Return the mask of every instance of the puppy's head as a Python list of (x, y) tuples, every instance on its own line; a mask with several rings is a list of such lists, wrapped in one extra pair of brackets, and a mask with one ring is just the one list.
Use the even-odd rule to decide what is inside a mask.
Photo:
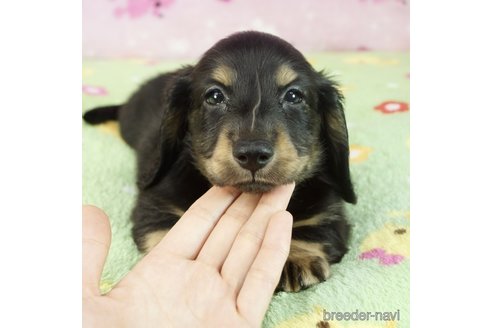
[[(207, 51), (195, 67), (186, 69), (170, 92), (170, 110), (161, 129), (161, 142), (166, 143), (161, 149), (171, 148), (175, 150), (186, 134), (190, 142), (191, 152), (197, 167), (212, 184), (222, 186), (233, 186), (245, 192), (266, 192), (275, 186), (294, 182), (298, 183), (316, 175), (330, 183), (347, 202), (356, 202), (350, 178), (348, 159), (349, 154), (348, 139), (342, 104), (342, 97), (334, 84), (322, 74), (314, 71), (299, 51), (288, 43), (272, 35), (256, 32), (241, 32), (222, 40)], [(170, 167), (173, 155), (156, 162), (162, 167)], [(180, 133), (168, 133), (175, 130), (180, 127)]]
[(294, 181), (298, 183), (319, 173), (324, 173), (347, 201), (355, 201), (348, 166), (348, 140), (340, 93), (332, 83), (320, 73), (315, 72), (299, 51), (288, 43), (274, 36), (257, 32), (242, 32), (220, 41), (206, 53), (195, 67), (191, 76), (191, 108), (188, 125), (193, 155), (197, 166), (213, 185), (230, 185), (246, 192), (265, 192), (276, 186)]

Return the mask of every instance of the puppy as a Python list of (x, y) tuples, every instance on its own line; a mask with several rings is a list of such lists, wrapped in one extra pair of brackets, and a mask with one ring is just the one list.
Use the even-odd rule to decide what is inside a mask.
[(355, 203), (356, 199), (350, 177), (348, 139), (341, 94), (334, 83), (321, 73), (314, 70), (299, 51), (281, 38), (258, 32), (242, 32), (223, 39), (206, 52), (196, 65), (184, 67), (176, 71), (160, 75), (144, 84), (125, 104), (98, 108), (85, 113), (84, 118), (88, 123), (95, 124), (118, 119), (123, 139), (136, 151), (138, 165), (137, 182), (139, 190), (137, 202), (132, 214), (134, 240), (140, 252), (147, 252), (160, 241), (190, 205), (213, 185), (234, 187), (244, 192), (264, 193), (276, 186), (296, 181), (296, 188), (287, 210), (294, 216), (291, 249), (277, 290), (298, 291), (325, 280), (329, 275), (329, 265), (340, 261), (346, 252), (349, 229), (344, 210), (344, 202)]

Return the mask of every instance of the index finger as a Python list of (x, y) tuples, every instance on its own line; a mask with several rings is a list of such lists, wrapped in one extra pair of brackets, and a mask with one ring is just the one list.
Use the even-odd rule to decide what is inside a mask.
[(239, 196), (240, 192), (232, 188), (226, 187), (224, 188), (215, 186), (210, 189), (191, 206), (171, 229), (162, 240), (155, 248), (156, 251), (160, 251), (165, 250), (174, 255), (190, 259), (195, 259), (203, 245), (219, 219), (233, 202)]
[(221, 274), (225, 281), (232, 287), (235, 294), (238, 292), (243, 283), (247, 273), (259, 250), (262, 242), (270, 219), (274, 214), (287, 208), (289, 201), (294, 189), (294, 183), (288, 185), (280, 186), (262, 196), (256, 208), (251, 216), (241, 229), (237, 236), (221, 269)]

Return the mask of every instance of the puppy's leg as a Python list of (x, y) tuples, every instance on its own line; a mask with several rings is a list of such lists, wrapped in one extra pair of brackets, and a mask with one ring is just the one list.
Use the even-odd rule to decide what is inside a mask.
[(157, 217), (146, 217), (142, 220), (136, 220), (132, 229), (132, 235), (135, 243), (139, 251), (143, 253), (147, 253), (161, 241), (172, 227), (180, 218), (171, 213), (162, 213)]
[(164, 203), (162, 201), (154, 202), (147, 197), (139, 197), (139, 199), (132, 215), (133, 226), (132, 231), (133, 238), (139, 251), (143, 253), (148, 253), (154, 246), (158, 244), (184, 213), (180, 208), (168, 202)]
[(143, 238), (143, 242), (139, 244), (144, 244), (140, 247), (139, 245), (139, 248), (142, 252), (147, 253), (151, 250), (162, 240), (169, 230), (170, 229), (165, 229), (161, 230), (157, 230), (143, 235), (142, 240)]
[(349, 231), (349, 227), (344, 218), (340, 217), (326, 217), (326, 212), (307, 219), (294, 222), (293, 231), (293, 238), (291, 244), (290, 254), (284, 267), (277, 291), (298, 291), (309, 287), (320, 282), (324, 281), (329, 277), (330, 271), (330, 263), (334, 263), (339, 262), (347, 250), (346, 243)]
[(292, 240), (290, 254), (284, 267), (278, 289), (281, 290), (295, 292), (327, 279), (329, 275), (329, 262), (321, 243), (301, 241), (302, 240)]

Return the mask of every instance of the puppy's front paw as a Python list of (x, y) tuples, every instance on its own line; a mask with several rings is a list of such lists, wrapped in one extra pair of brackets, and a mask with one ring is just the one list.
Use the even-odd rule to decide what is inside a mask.
[(323, 250), (322, 244), (295, 240), (293, 240), (291, 244), (291, 248), (289, 256), (283, 270), (281, 278), (276, 291), (281, 291), (296, 292), (300, 290), (305, 289), (313, 285), (326, 280), (329, 275), (329, 264), (327, 256)]

